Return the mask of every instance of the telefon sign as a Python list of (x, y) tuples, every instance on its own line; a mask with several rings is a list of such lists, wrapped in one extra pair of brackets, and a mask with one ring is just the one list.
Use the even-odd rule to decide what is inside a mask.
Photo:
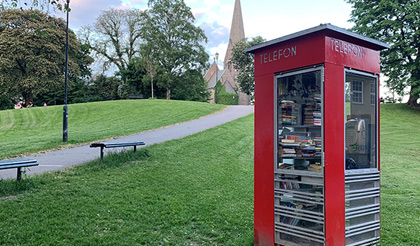
[(276, 50), (266, 53), (260, 55), (260, 63), (262, 64), (269, 63), (271, 62), (289, 58), (297, 55), (297, 49), (296, 45), (285, 48), (276, 49)]
[(331, 49), (336, 52), (342, 53), (346, 55), (350, 55), (363, 58), (364, 56), (364, 49), (361, 47), (344, 41), (336, 39), (332, 39), (331, 37)]

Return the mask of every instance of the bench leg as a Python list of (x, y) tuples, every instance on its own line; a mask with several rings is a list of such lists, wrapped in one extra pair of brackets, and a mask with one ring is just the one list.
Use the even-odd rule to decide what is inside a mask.
[(134, 145), (134, 152), (136, 152), (136, 145)]
[(21, 181), (22, 171), (21, 172), (21, 167), (18, 167), (17, 170), (17, 181)]
[(104, 147), (101, 147), (101, 151), (100, 155), (101, 159), (103, 159), (104, 153), (103, 151)]

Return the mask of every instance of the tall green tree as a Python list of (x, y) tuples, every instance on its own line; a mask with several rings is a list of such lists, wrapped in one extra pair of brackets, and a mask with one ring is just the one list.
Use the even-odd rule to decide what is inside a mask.
[(84, 26), (79, 34), (84, 43), (88, 45), (93, 52), (95, 56), (100, 57), (104, 60), (104, 67), (108, 68), (113, 64), (119, 71), (126, 70), (132, 59), (139, 55), (139, 47), (141, 39), (141, 34), (140, 30), (142, 22), (141, 11), (136, 9), (112, 9), (104, 11), (101, 14), (96, 20), (95, 26)]
[[(32, 96), (52, 90), (58, 90), (62, 88), (64, 80), (65, 60), (66, 22), (63, 19), (55, 18), (37, 10), (23, 10), (11, 9), (11, 10), (0, 11), (0, 95), (6, 95), (10, 97), (21, 95), (27, 101), (32, 101)], [(77, 77), (80, 73), (80, 68), (75, 60), (81, 47), (74, 33), (70, 29), (69, 34), (69, 77)]]
[(255, 85), (254, 76), (254, 55), (250, 53), (246, 53), (245, 49), (249, 47), (265, 41), (262, 37), (258, 36), (253, 38), (249, 41), (245, 40), (240, 41), (235, 44), (232, 50), (232, 56), (231, 61), (234, 67), (234, 68), (238, 70), (238, 78), (237, 78), (240, 88), (240, 90), (248, 95), (252, 95), (254, 91), (254, 83)]
[(389, 78), (386, 82), (388, 87), (399, 94), (402, 95), (407, 87), (411, 87), (409, 96), (408, 105), (414, 107), (419, 107), (417, 101), (420, 97), (420, 1), (416, 0), (347, 0), (353, 7), (350, 20), (356, 24), (352, 30), (364, 35), (377, 39), (390, 44), (391, 48), (381, 52), (382, 73)]
[(146, 74), (145, 67), (142, 61), (139, 57), (136, 57), (132, 59), (131, 60), (127, 66), (127, 68), (121, 70), (116, 74), (122, 77), (121, 78), (121, 79), (126, 82), (129, 87), (129, 92), (135, 94), (144, 94), (145, 89), (143, 83), (143, 78)]
[(150, 0), (148, 4), (149, 9), (144, 13), (145, 19), (145, 23), (142, 28), (142, 31), (144, 40), (143, 49), (150, 51), (149, 57), (159, 66), (162, 73), (162, 79), (155, 82), (158, 86), (166, 88), (166, 98), (171, 100), (172, 92), (175, 86), (186, 83), (186, 85), (195, 83), (204, 84), (201, 88), (205, 88), (205, 82), (203, 78), (196, 80), (196, 76), (189, 76), (195, 71), (202, 71), (208, 60), (208, 55), (205, 50), (203, 43), (207, 42), (207, 38), (201, 28), (194, 26), (195, 19), (190, 9), (183, 0)]

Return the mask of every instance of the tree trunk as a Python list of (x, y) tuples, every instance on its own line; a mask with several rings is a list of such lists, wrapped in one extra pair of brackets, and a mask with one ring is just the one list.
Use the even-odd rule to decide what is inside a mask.
[(32, 101), (33, 101), (32, 93), (28, 92), (23, 92), (22, 94), (24, 102), (25, 102), (26, 106), (27, 106), (33, 103)]
[(412, 85), (410, 90), (410, 94), (407, 104), (409, 107), (418, 108), (420, 107), (420, 106), (417, 102), (417, 101), (419, 98), (420, 97), (413, 92), (413, 91), (415, 88), (416, 87)]
[(168, 86), (167, 88), (166, 99), (169, 100), (171, 99), (171, 88)]
[(155, 76), (151, 75), (151, 92), (152, 100), (154, 98), (153, 85), (153, 77)]

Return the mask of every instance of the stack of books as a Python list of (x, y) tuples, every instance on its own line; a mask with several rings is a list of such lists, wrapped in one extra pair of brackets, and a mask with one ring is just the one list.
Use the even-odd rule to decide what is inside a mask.
[(313, 140), (313, 144), (314, 142), (316, 152), (316, 156), (321, 156), (322, 148), (322, 141), (321, 137), (314, 137)]
[(281, 104), (281, 120), (282, 124), (297, 124), (298, 105), (292, 101), (283, 101)]
[(320, 103), (312, 102), (304, 104), (303, 107), (303, 113), (304, 117), (303, 124), (306, 125), (315, 125), (320, 126), (321, 124), (321, 119), (322, 115), (320, 109)]
[(316, 155), (316, 148), (314, 146), (306, 145), (301, 147), (302, 157), (315, 157)]

